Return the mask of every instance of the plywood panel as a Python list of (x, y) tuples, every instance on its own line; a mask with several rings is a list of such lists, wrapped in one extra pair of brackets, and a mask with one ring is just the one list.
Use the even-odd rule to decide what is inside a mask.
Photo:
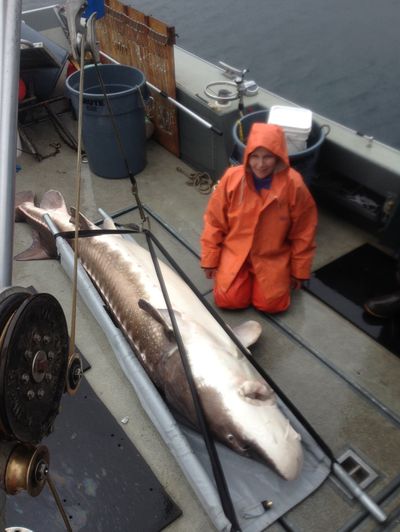
[[(146, 80), (169, 96), (175, 99), (176, 91), (174, 58), (175, 28), (164, 23), (133, 8), (125, 5), (115, 0), (107, 0), (106, 5), (106, 16), (98, 21), (96, 30), (101, 50), (122, 64), (129, 65), (139, 69), (144, 73)], [(152, 90), (151, 94), (155, 101), (149, 107), (149, 116), (155, 127), (154, 137), (158, 142), (175, 155), (179, 155), (179, 143), (176, 107), (164, 97)]]

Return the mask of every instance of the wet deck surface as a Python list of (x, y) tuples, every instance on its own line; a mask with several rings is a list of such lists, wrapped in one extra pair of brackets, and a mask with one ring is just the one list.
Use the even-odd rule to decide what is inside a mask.
[[(75, 397), (63, 397), (61, 413), (57, 417), (54, 432), (45, 440), (51, 456), (51, 477), (55, 484), (73, 530), (92, 531), (129, 530), (133, 522), (138, 530), (159, 531), (179, 517), (182, 512), (172, 501), (122, 429), (123, 424), (112, 416), (84, 378)], [(8, 497), (7, 508), (7, 523), (11, 525), (23, 522), (25, 526), (36, 532), (44, 531), (65, 532), (65, 525), (56, 507), (50, 490), (45, 489), (37, 500), (24, 493), (16, 497)], [(123, 423), (130, 422), (126, 416)]]
[(396, 276), (397, 260), (376, 247), (369, 244), (364, 244), (314, 272), (312, 277), (306, 286), (306, 290), (325, 303), (394, 354), (400, 357), (400, 338), (398, 332), (400, 328), (400, 316), (396, 315), (386, 319), (372, 316), (365, 311), (364, 305), (367, 300), (387, 294), (391, 294), (398, 290), (398, 282)]
[[(227, 323), (233, 325), (249, 319), (257, 319), (262, 324), (263, 334), (253, 350), (255, 358), (309, 421), (338, 457), (349, 448), (353, 450), (379, 475), (366, 492), (376, 498), (394, 483), (395, 489), (382, 503), (382, 509), (388, 513), (395, 512), (400, 503), (400, 368), (399, 359), (325, 304), (303, 290), (295, 294), (290, 310), (278, 316), (265, 316), (251, 309), (238, 312), (220, 312)], [(212, 530), (212, 526), (163, 442), (148, 420), (128, 382), (114, 359), (106, 339), (82, 302), (78, 299), (78, 318), (77, 345), (93, 367), (87, 376), (92, 387), (118, 420), (126, 416), (135, 421), (122, 427), (184, 514), (167, 529), (173, 531), (197, 531)], [(186, 178), (176, 170), (177, 165), (193, 171), (152, 141), (147, 141), (147, 167), (136, 177), (142, 202), (192, 248), (192, 253), (157, 222), (151, 223), (154, 232), (210, 301), (211, 283), (205, 279), (198, 265), (199, 238), (202, 228), (202, 216), (209, 197), (185, 184)], [(360, 505), (346, 496), (329, 478), (315, 493), (286, 515), (281, 524), (275, 523), (269, 530), (280, 531), (285, 526), (295, 530), (310, 531), (346, 529), (363, 509)], [(63, 144), (60, 155), (37, 162), (29, 154), (23, 154), (18, 161), (22, 168), (17, 177), (17, 190), (32, 190), (39, 195), (51, 188), (61, 190), (68, 204), (74, 204), (76, 163), (74, 152)], [(94, 221), (99, 218), (97, 207), (112, 213), (134, 205), (129, 180), (108, 180), (92, 175), (85, 164), (82, 168), (81, 210)], [(318, 268), (372, 239), (363, 231), (321, 210), (318, 234), (318, 246), (314, 266)], [(56, 261), (14, 264), (13, 285), (33, 285), (37, 290), (53, 293), (61, 303), (68, 319), (71, 313), (71, 283)], [(30, 243), (30, 230), (26, 225), (18, 224), (15, 231), (15, 253), (25, 249)], [(39, 146), (59, 139), (52, 128), (49, 135), (46, 124), (41, 124), (31, 132)], [(367, 516), (355, 530), (377, 530), (377, 523)], [(120, 217), (121, 222), (138, 221), (137, 210)]]

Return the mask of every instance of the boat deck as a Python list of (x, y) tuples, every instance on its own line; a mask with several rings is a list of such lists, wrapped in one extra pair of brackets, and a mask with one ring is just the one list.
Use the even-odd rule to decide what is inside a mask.
[[(390, 530), (400, 529), (398, 508), (400, 504), (400, 396), (399, 392), (400, 372), (399, 359), (327, 306), (302, 289), (295, 294), (290, 310), (278, 316), (267, 316), (253, 310), (220, 313), (230, 326), (249, 319), (256, 319), (262, 324), (263, 334), (252, 350), (254, 357), (309, 421), (338, 457), (351, 448), (379, 475), (366, 492), (373, 498), (383, 497), (381, 507), (388, 514), (395, 513)], [(77, 345), (92, 367), (86, 374), (87, 380), (118, 421), (127, 416), (130, 422), (121, 425), (166, 490), (182, 510), (184, 514), (166, 529), (176, 532), (213, 530), (213, 526), (187, 483), (170, 452), (147, 417), (128, 381), (118, 365), (103, 332), (78, 297)], [(204, 278), (195, 255), (187, 251), (180, 242), (164, 230), (166, 224), (198, 254), (203, 213), (209, 197), (186, 183), (187, 179), (177, 170), (178, 166), (189, 172), (194, 171), (150, 139), (147, 143), (147, 167), (136, 176), (141, 200), (164, 224), (153, 221), (151, 226), (167, 248), (211, 302), (211, 283)], [(346, 494), (329, 478), (316, 492), (271, 526), (269, 530), (321, 531), (352, 530), (369, 531), (381, 529), (375, 520), (364, 513), (363, 507)], [(76, 154), (63, 143), (60, 154), (38, 162), (30, 154), (24, 153), (17, 159), (21, 169), (16, 178), (16, 191), (33, 190), (39, 197), (48, 189), (60, 190), (69, 205), (75, 204)], [(112, 214), (135, 204), (129, 179), (114, 180), (106, 179), (91, 174), (88, 165), (83, 165), (81, 181), (81, 211), (91, 219), (99, 220), (98, 207)], [(33, 285), (38, 291), (51, 293), (61, 302), (68, 321), (71, 314), (72, 289), (70, 281), (57, 261), (13, 262), (13, 284), (19, 286)], [(321, 209), (319, 214), (318, 245), (314, 265), (316, 269), (366, 242), (376, 243), (370, 235)], [(59, 142), (55, 131), (45, 122), (35, 125), (33, 133), (36, 142), (46, 152), (49, 142)], [(31, 242), (31, 230), (26, 224), (16, 224), (14, 253), (27, 249)], [(121, 217), (121, 222), (138, 221), (138, 212), (133, 211)], [(64, 115), (69, 128), (77, 125)], [(363, 516), (358, 526), (353, 520)]]

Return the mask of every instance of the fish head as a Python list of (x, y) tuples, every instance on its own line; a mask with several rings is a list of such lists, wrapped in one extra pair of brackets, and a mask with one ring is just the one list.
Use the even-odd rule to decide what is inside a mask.
[(293, 428), (289, 420), (284, 414), (278, 404), (275, 391), (260, 377), (243, 382), (236, 391), (236, 397), (232, 397), (232, 408), (234, 415), (230, 431), (227, 435), (228, 442), (233, 449), (240, 447), (245, 449), (245, 455), (268, 464), (273, 469), (286, 480), (293, 480), (299, 476), (303, 462), (303, 453), (300, 434)]
[(220, 441), (240, 454), (266, 464), (286, 480), (293, 480), (297, 478), (301, 470), (303, 462), (303, 452), (300, 435), (292, 426), (289, 420), (283, 413), (277, 403), (276, 395), (272, 388), (260, 378), (258, 379), (246, 381), (230, 393), (225, 392), (223, 402), (215, 397), (215, 390), (209, 388), (204, 395), (207, 402), (211, 402), (213, 415), (209, 421), (215, 433)]
[[(288, 480), (296, 478), (301, 470), (303, 455), (300, 436), (293, 428), (278, 404), (275, 392), (225, 334), (221, 334), (218, 328), (207, 328), (185, 313), (174, 312), (178, 326), (207, 421), (212, 432), (220, 441), (241, 455), (259, 460), (274, 469), (279, 475)], [(191, 398), (186, 396), (189, 392), (188, 387), (180, 379), (179, 384), (174, 380), (171, 395), (176, 397), (175, 403), (194, 421), (196, 417)], [(141, 301), (141, 307), (151, 314), (157, 321), (164, 324), (165, 333), (171, 336), (170, 322), (166, 313), (159, 307), (156, 311)], [(173, 356), (167, 358), (173, 365)], [(173, 374), (175, 378), (177, 374), (175, 370)], [(183, 401), (187, 406), (183, 407)], [(173, 353), (177, 355), (176, 349)]]
[(184, 339), (190, 360), (202, 361), (203, 367), (199, 373), (203, 378), (197, 378), (197, 384), (205, 411), (212, 414), (208, 419), (210, 426), (220, 441), (240, 454), (260, 461), (267, 464), (286, 480), (293, 480), (300, 474), (303, 461), (303, 453), (300, 434), (294, 429), (278, 403), (276, 393), (242, 354), (228, 342), (223, 342), (209, 333), (194, 334), (192, 329), (190, 336)]

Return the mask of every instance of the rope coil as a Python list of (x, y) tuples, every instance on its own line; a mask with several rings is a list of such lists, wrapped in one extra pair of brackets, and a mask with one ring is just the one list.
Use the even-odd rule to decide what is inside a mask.
[(210, 194), (214, 187), (214, 183), (210, 175), (206, 172), (199, 172), (201, 171), (191, 173), (186, 171), (180, 167), (176, 167), (176, 170), (186, 176), (189, 179), (186, 181), (186, 185), (195, 187), (200, 193), (205, 195)]

